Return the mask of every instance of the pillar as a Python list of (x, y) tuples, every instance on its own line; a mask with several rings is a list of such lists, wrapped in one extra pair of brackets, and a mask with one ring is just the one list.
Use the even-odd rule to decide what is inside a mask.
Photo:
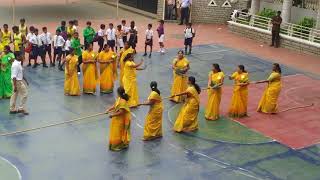
[(290, 22), (291, 16), (291, 11), (293, 0), (283, 0), (282, 10), (282, 14), (281, 12), (282, 16), (283, 22)]
[(257, 14), (259, 12), (260, 8), (260, 0), (252, 0), (251, 3), (250, 13), (253, 14)]

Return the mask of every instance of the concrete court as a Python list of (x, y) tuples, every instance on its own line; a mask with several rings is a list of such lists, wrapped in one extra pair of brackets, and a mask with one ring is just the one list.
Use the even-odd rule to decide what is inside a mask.
[[(297, 151), (288, 148), (231, 120), (225, 118), (217, 122), (206, 122), (201, 112), (199, 116), (201, 130), (197, 133), (183, 134), (176, 134), (171, 131), (172, 123), (179, 109), (178, 105), (165, 101), (165, 109), (163, 123), (164, 138), (151, 142), (142, 142), (144, 118), (148, 108), (144, 107), (133, 110), (134, 118), (131, 125), (132, 141), (128, 150), (120, 152), (111, 152), (107, 150), (109, 126), (109, 120), (106, 116), (102, 116), (77, 123), (50, 128), (25, 134), (7, 137), (0, 137), (1, 146), (0, 156), (8, 160), (12, 165), (8, 164), (4, 160), (1, 172), (5, 173), (9, 172), (6, 179), (13, 179), (19, 175), (13, 173), (12, 164), (18, 169), (23, 179), (33, 180), (44, 179), (52, 180), (61, 179), (181, 179), (315, 179), (320, 176), (319, 168), (320, 158), (319, 150), (317, 145)], [(105, 108), (113, 103), (115, 95), (100, 95), (98, 92), (96, 96), (67, 97), (63, 95), (63, 87), (64, 75), (55, 69), (26, 68), (26, 75), (30, 82), (30, 97), (28, 103), (30, 116), (8, 115), (8, 100), (0, 100), (0, 132), (6, 132), (39, 126), (55, 122), (65, 121), (70, 119), (97, 113), (103, 112)], [(252, 80), (262, 79), (267, 75), (272, 64), (261, 59), (247, 54), (217, 45), (203, 45), (194, 48), (194, 55), (188, 57), (191, 62), (191, 75), (196, 76), (199, 84), (205, 86), (207, 73), (210, 69), (210, 65), (214, 62), (220, 63), (226, 74), (230, 74), (237, 63), (246, 65)], [(170, 66), (172, 59), (176, 54), (177, 49), (173, 49), (163, 56), (155, 54), (147, 63), (147, 69), (138, 73), (139, 92), (141, 100), (146, 99), (149, 93), (148, 83), (153, 80), (157, 80), (163, 97), (168, 96), (172, 77)], [(298, 73), (297, 71), (283, 66), (284, 75), (290, 75)], [(231, 86), (231, 81), (227, 80), (226, 84)], [(141, 58), (137, 55), (137, 62)]]
[[(179, 109), (179, 105), (165, 101), (165, 109), (163, 123), (163, 139), (150, 142), (141, 141), (143, 130), (144, 118), (149, 108), (145, 107), (133, 110), (135, 117), (131, 125), (132, 141), (128, 150), (118, 153), (107, 151), (109, 127), (108, 117), (102, 116), (77, 123), (42, 130), (10, 137), (0, 137), (0, 169), (1, 179), (11, 180), (19, 179), (19, 174), (25, 180), (37, 180), (45, 179), (52, 180), (113, 179), (117, 180), (128, 179), (188, 179), (273, 179), (277, 180), (288, 179), (320, 179), (320, 154), (318, 145), (298, 150), (294, 150), (276, 142), (266, 136), (224, 117), (218, 122), (206, 122), (203, 118), (203, 112), (199, 116), (201, 130), (196, 133), (184, 134), (176, 134), (171, 131), (172, 124)], [(8, 100), (0, 100), (0, 133), (41, 126), (49, 123), (58, 122), (102, 112), (105, 108), (113, 103), (115, 95), (105, 95), (73, 97), (64, 97), (63, 92), (64, 75), (55, 69), (39, 69), (26, 68), (26, 75), (30, 82), (30, 93), (28, 105), (31, 116), (23, 117), (19, 115), (13, 116), (8, 115)], [(214, 62), (219, 62), (226, 74), (230, 74), (237, 64), (245, 64), (250, 74), (250, 80), (257, 80), (265, 78), (272, 66), (270, 58), (261, 58), (216, 44), (208, 43), (211, 45), (203, 45), (195, 47), (193, 56), (188, 57), (191, 62), (191, 75), (195, 75), (200, 86), (205, 86), (210, 65)], [(26, 17), (34, 24), (49, 24), (54, 28), (60, 20), (60, 16), (55, 16), (56, 12), (63, 12), (63, 18), (68, 19), (78, 18), (84, 22), (89, 18), (99, 21), (114, 18), (115, 9), (98, 3), (83, 1), (79, 4), (75, 3), (67, 7), (61, 5), (51, 6), (47, 12), (40, 9), (44, 6), (19, 7), (19, 17)], [(151, 60), (147, 62), (147, 69), (138, 73), (140, 99), (145, 100), (149, 93), (148, 83), (152, 80), (157, 80), (163, 97), (168, 96), (172, 79), (171, 64), (172, 58), (176, 55), (177, 49), (170, 49), (166, 55), (160, 56), (155, 53)], [(180, 36), (176, 36), (182, 27), (177, 28), (172, 25), (168, 25), (171, 32), (168, 47), (177, 46)], [(1, 22), (10, 22), (10, 10), (6, 7), (0, 7)], [(138, 21), (148, 20), (147, 18), (128, 12), (122, 12), (127, 17), (133, 17)], [(300, 57), (300, 55), (289, 54), (285, 51), (281, 50), (281, 58), (286, 59)], [(301, 72), (283, 66), (284, 75), (293, 75)], [(206, 44), (204, 40), (209, 40), (198, 31), (196, 44)], [(215, 41), (220, 41), (224, 38), (237, 40), (241, 44), (240, 40), (233, 36), (222, 36), (222, 39), (215, 36)], [(250, 50), (252, 45), (259, 46), (249, 41), (245, 41), (244, 47), (250, 46)], [(232, 85), (232, 81), (226, 80), (226, 86)], [(272, 49), (273, 55), (279, 54)], [(311, 69), (307, 67), (304, 71)], [(139, 26), (144, 27), (144, 23)], [(140, 59), (138, 54), (137, 61)], [(316, 64), (312, 67), (317, 68)]]

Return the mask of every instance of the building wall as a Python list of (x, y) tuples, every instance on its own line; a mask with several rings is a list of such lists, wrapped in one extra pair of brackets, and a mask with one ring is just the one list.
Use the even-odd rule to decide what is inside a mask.
[[(266, 32), (263, 32), (250, 28), (243, 27), (238, 25), (234, 25), (233, 23), (229, 23), (228, 25), (231, 32), (236, 34), (240, 36), (255, 40), (266, 44), (269, 45), (271, 42), (271, 33), (270, 31)], [(305, 43), (300, 42), (295, 40), (283, 37), (281, 37), (280, 46), (298, 52), (306, 54), (308, 54), (320, 56), (320, 47), (318, 46), (312, 45)]]

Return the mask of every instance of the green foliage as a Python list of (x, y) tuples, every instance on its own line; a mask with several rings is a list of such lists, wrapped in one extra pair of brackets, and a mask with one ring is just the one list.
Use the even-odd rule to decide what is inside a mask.
[(316, 24), (316, 20), (314, 18), (304, 17), (301, 21), (297, 23), (297, 25), (304, 26), (302, 27), (295, 27), (293, 29), (295, 33), (292, 35), (296, 37), (300, 37), (302, 35), (301, 33), (305, 34), (303, 38), (302, 36), (303, 39), (308, 39), (307, 35), (308, 36), (310, 32), (310, 30), (309, 29), (303, 28), (304, 27), (305, 27), (310, 28), (314, 28)]
[(263, 10), (258, 13), (258, 15), (264, 17), (271, 18), (277, 15), (277, 11), (273, 10), (274, 9), (264, 8)]

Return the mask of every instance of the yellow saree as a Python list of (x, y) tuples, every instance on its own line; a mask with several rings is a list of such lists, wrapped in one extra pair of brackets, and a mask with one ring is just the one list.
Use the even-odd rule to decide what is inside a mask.
[(68, 55), (66, 58), (65, 77), (64, 90), (65, 95), (78, 96), (80, 95), (80, 86), (78, 78), (77, 72), (78, 56), (74, 55), (75, 56)]
[(132, 61), (127, 61), (125, 64), (124, 69), (123, 84), (125, 91), (129, 96), (130, 97), (128, 101), (129, 108), (130, 107), (134, 107), (138, 105), (139, 103), (138, 89), (137, 85), (136, 72), (135, 63)]
[(151, 140), (160, 137), (162, 137), (162, 122), (163, 106), (161, 97), (157, 92), (153, 91), (152, 91), (148, 98), (148, 100), (154, 100), (155, 102), (156, 103), (151, 106), (150, 105), (150, 109), (145, 121), (144, 132), (143, 140)]
[(120, 111), (118, 110), (122, 109), (126, 112), (122, 114), (121, 115), (112, 117), (111, 122), (110, 128), (109, 145), (109, 149), (113, 151), (119, 151), (123, 149), (128, 148), (130, 140), (130, 125), (131, 117), (130, 110), (127, 103), (124, 99), (118, 98), (115, 103), (115, 111)]
[[(173, 95), (178, 94), (183, 92), (187, 89), (188, 85), (187, 86), (188, 78), (186, 74), (177, 74), (177, 73), (179, 70), (187, 68), (188, 64), (189, 66), (189, 61), (185, 58), (184, 58), (180, 60), (176, 59), (175, 58), (173, 62), (175, 69), (174, 67), (173, 74), (173, 82), (171, 90), (171, 95)], [(175, 102), (178, 103), (183, 101), (185, 97), (181, 96), (176, 96), (170, 99), (170, 100)]]
[(241, 117), (247, 116), (247, 112), (248, 94), (248, 85), (242, 86), (239, 85), (242, 83), (247, 83), (249, 82), (248, 73), (242, 72), (244, 73), (238, 74), (240, 73), (236, 72), (231, 76), (234, 80), (234, 86), (231, 104), (230, 103), (229, 113), (228, 113), (230, 117), (240, 118)]
[(268, 79), (268, 84), (259, 103), (257, 111), (259, 112), (268, 113), (276, 113), (278, 109), (278, 99), (281, 89), (281, 74), (276, 72), (272, 72)]
[(198, 92), (197, 91), (193, 86), (189, 86), (186, 91), (188, 93), (187, 96), (186, 102), (183, 105), (175, 122), (174, 127), (174, 131), (179, 132), (186, 132), (193, 131), (198, 129), (198, 119), (199, 105), (200, 101)]
[(103, 93), (112, 93), (113, 91), (115, 77), (114, 76), (114, 69), (113, 64), (115, 61), (114, 56), (115, 58), (115, 54), (113, 51), (109, 50), (108, 52), (102, 51), (99, 53), (98, 58), (100, 65), (100, 92)]
[[(92, 52), (84, 51), (82, 54), (82, 58), (83, 62), (82, 66), (83, 72), (83, 92), (88, 94), (92, 94), (96, 92), (96, 86), (98, 77), (95, 60), (97, 55), (95, 52), (91, 51)], [(90, 63), (85, 63), (85, 62), (89, 62)]]
[(119, 65), (120, 63), (120, 76), (119, 78), (120, 86), (123, 86), (123, 82), (124, 70), (125, 63), (124, 62), (125, 57), (130, 53), (134, 53), (134, 48), (133, 50), (130, 46), (130, 48), (126, 49), (123, 48), (121, 53), (120, 54)]
[[(220, 87), (216, 89), (208, 89), (208, 100), (205, 113), (205, 118), (208, 120), (215, 120), (219, 119), (219, 111), (221, 99), (222, 91), (221, 87)], [(211, 84), (215, 85), (218, 84), (222, 83), (223, 77), (224, 79), (224, 73), (222, 72), (215, 73), (211, 72), (209, 73), (209, 77), (211, 80)]]

